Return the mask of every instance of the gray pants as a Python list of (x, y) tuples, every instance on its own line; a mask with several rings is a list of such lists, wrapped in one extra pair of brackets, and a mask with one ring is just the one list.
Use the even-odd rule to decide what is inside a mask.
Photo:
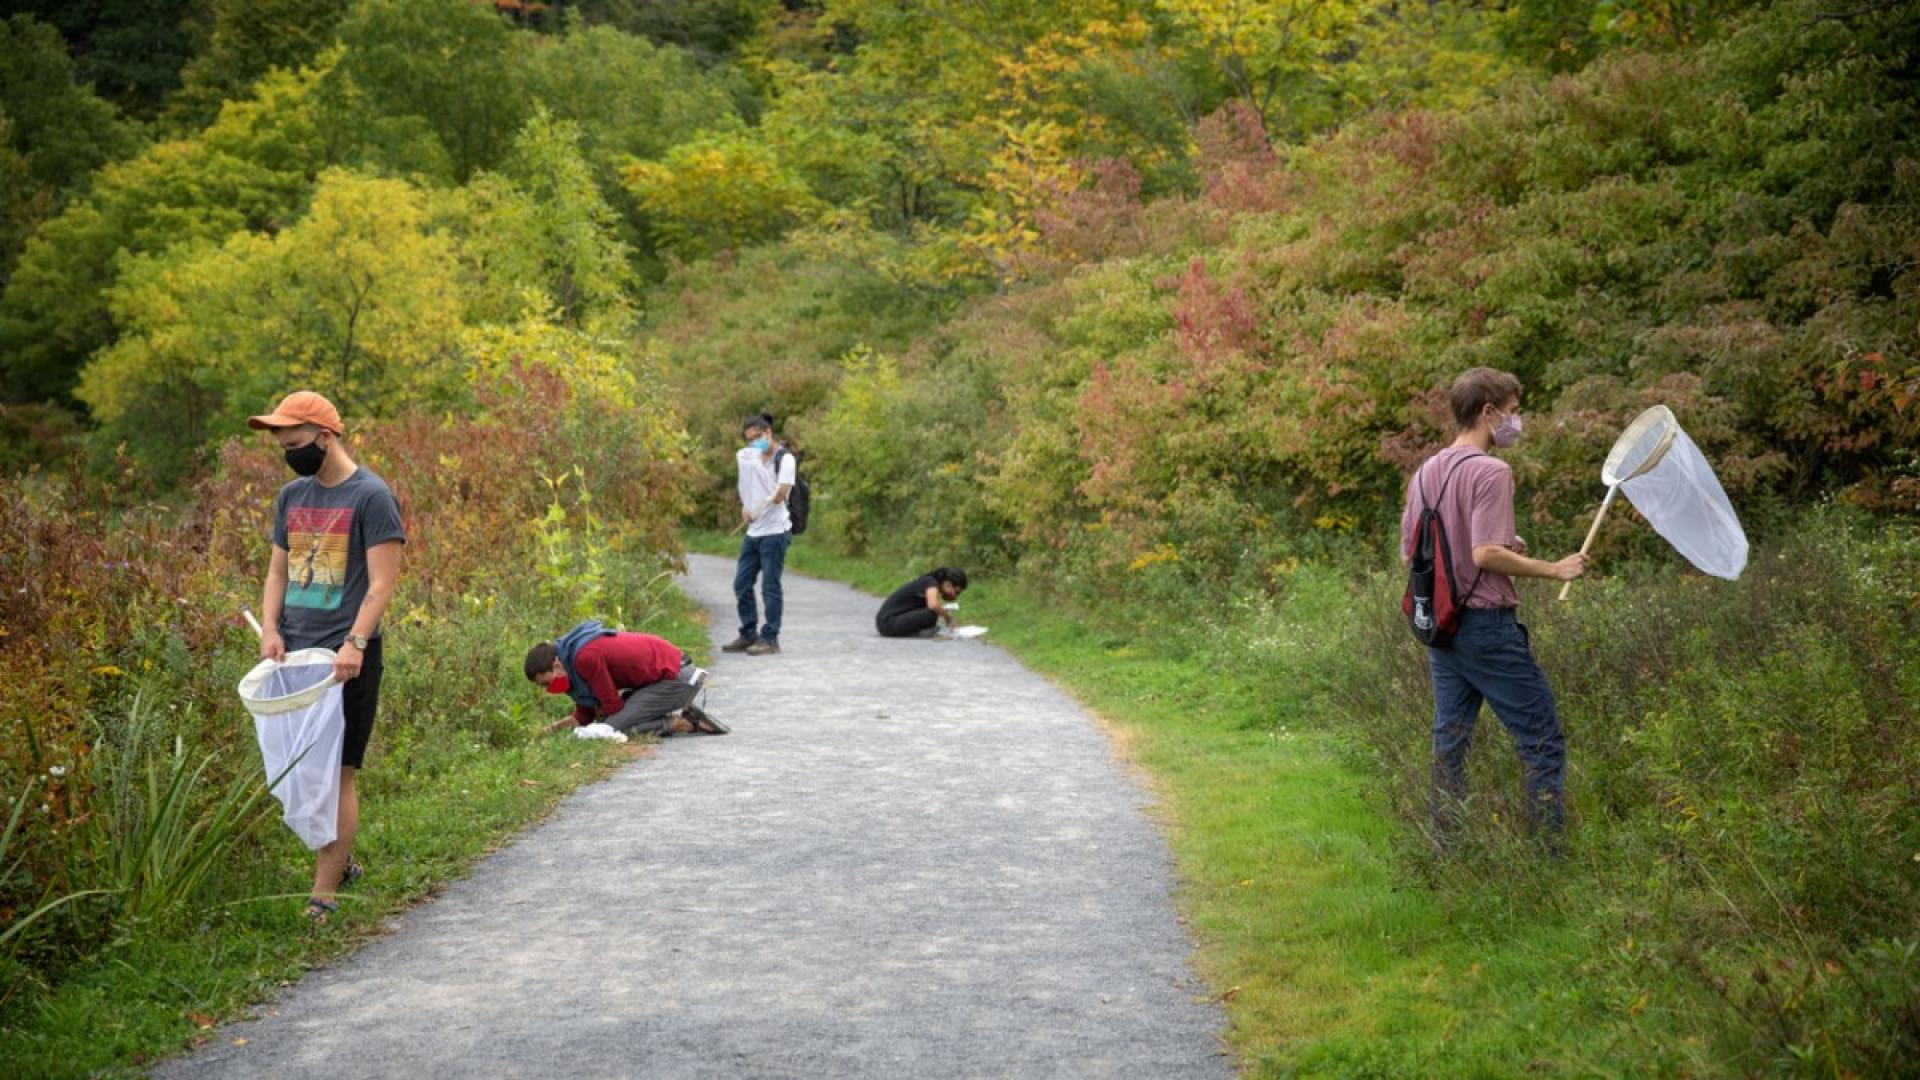
[(691, 681), (695, 669), (689, 658), (683, 656), (679, 676), (670, 680), (663, 680), (624, 692), (622, 709), (600, 721), (626, 734), (658, 734), (664, 730), (667, 718), (692, 702), (698, 689)]

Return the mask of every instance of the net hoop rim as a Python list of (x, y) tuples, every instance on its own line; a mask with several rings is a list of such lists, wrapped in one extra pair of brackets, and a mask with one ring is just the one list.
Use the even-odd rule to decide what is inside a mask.
[(275, 670), (287, 665), (304, 666), (323, 664), (330, 668), (337, 657), (331, 649), (314, 648), (288, 652), (283, 661), (263, 659), (243, 677), (236, 689), (248, 711), (255, 716), (276, 715), (304, 708), (318, 700), (327, 690), (339, 683), (331, 674), (324, 680), (291, 694), (274, 698), (257, 696)]
[[(1603, 464), (1601, 472), (1603, 483), (1610, 487), (1617, 486), (1650, 470), (1664, 458), (1676, 439), (1680, 429), (1677, 419), (1668, 406), (1661, 404), (1645, 409), (1627, 426), (1616, 440)], [(1665, 430), (1659, 443), (1633, 473), (1623, 476), (1618, 472), (1621, 462), (1638, 438), (1657, 426), (1664, 426)]]

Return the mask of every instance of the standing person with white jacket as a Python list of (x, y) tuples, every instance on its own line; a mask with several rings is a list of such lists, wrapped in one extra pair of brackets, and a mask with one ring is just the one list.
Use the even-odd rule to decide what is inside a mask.
[[(793, 454), (775, 441), (772, 416), (762, 413), (744, 420), (741, 431), (746, 443), (736, 454), (739, 494), (746, 533), (741, 544), (734, 584), (740, 622), (739, 634), (722, 650), (759, 656), (778, 654), (783, 605), (782, 574), (786, 553), (792, 539), (792, 521), (787, 502), (796, 482), (797, 468)], [(764, 603), (764, 623), (754, 594), (757, 580)]]

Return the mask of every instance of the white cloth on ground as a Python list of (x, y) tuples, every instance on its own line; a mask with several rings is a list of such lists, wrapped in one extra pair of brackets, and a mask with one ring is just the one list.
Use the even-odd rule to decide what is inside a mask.
[(628, 736), (605, 723), (596, 722), (576, 728), (575, 735), (576, 739), (595, 740), (607, 740), (624, 743), (630, 740)]

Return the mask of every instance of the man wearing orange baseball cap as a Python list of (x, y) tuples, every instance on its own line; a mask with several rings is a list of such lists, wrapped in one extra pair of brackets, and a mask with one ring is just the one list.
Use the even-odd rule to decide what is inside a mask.
[(336, 407), (318, 392), (300, 391), (288, 395), (271, 413), (249, 418), (249, 427), (272, 432), (295, 476), (274, 499), (270, 565), (263, 593), (262, 658), (280, 660), (290, 649), (327, 648), (336, 651), (334, 674), (342, 683), (345, 721), (336, 840), (319, 850), (306, 917), (323, 924), (337, 909), (336, 891), (363, 873), (352, 851), (359, 818), (355, 775), (362, 765), (376, 715), (383, 662), (380, 621), (396, 589), (405, 537), (398, 501), (383, 480), (352, 460), (341, 438), (344, 430)]

